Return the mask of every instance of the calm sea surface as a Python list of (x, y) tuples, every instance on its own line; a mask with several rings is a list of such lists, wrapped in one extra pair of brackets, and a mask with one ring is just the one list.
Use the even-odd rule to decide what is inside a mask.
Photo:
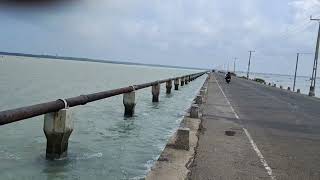
[[(194, 81), (168, 96), (165, 93), (165, 86), (161, 85), (160, 103), (151, 103), (151, 89), (149, 88), (137, 91), (136, 117), (125, 119), (123, 114), (122, 96), (117, 96), (85, 105), (72, 108), (74, 121), (74, 130), (69, 141), (69, 154), (67, 159), (56, 161), (45, 161), (45, 153), (46, 141), (43, 131), (43, 116), (38, 117), (2, 126), (0, 136), (0, 179), (46, 179), (50, 180), (67, 179), (139, 179), (144, 177), (164, 147), (168, 139), (179, 125), (186, 110), (190, 105), (193, 98), (204, 82), (205, 76)], [(34, 58), (28, 58), (3, 56), (0, 60), (0, 110), (4, 110), (48, 101), (117, 88), (196, 72), (198, 71), (164, 68), (120, 65), (99, 63), (70, 61), (62, 61)]]

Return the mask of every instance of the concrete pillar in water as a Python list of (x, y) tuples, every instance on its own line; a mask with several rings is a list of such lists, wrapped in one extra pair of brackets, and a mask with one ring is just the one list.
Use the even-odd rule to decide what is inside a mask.
[(283, 87), (284, 86), (280, 85), (280, 89), (283, 89)]
[(269, 86), (271, 86), (271, 83), (268, 83)]
[(297, 89), (297, 93), (300, 93), (300, 89)]
[(287, 90), (290, 91), (291, 89), (292, 88), (288, 87)]
[(124, 115), (126, 117), (132, 117), (134, 114), (136, 102), (135, 101), (135, 91), (132, 91), (128, 93), (124, 93), (123, 96), (123, 103), (125, 108)]
[(276, 84), (273, 84), (273, 87), (276, 87)]
[(166, 82), (166, 93), (169, 94), (171, 93), (172, 85), (172, 80), (170, 80)]
[(178, 90), (179, 88), (179, 78), (175, 79), (174, 82), (175, 90)]
[(68, 140), (73, 130), (73, 122), (71, 116), (71, 110), (67, 108), (57, 111), (59, 112), (48, 113), (44, 115), (44, 125), (43, 129), (46, 137), (47, 138), (46, 157), (47, 159), (51, 160), (63, 158), (67, 156), (68, 144)]
[(202, 105), (202, 96), (201, 95), (197, 95), (195, 100), (196, 104), (200, 105), (201, 103)]
[(159, 102), (160, 87), (160, 86), (159, 82), (158, 84), (152, 86), (152, 102)]
[(181, 77), (180, 82), (182, 87), (183, 85), (184, 87), (184, 77)]
[(184, 79), (185, 81), (186, 86), (189, 82), (188, 77), (185, 77)]
[(193, 118), (199, 118), (199, 106), (195, 104), (192, 104), (191, 108), (190, 109), (190, 117)]
[(190, 129), (188, 128), (179, 128), (177, 131), (175, 144), (175, 148), (178, 149), (189, 150), (189, 137)]

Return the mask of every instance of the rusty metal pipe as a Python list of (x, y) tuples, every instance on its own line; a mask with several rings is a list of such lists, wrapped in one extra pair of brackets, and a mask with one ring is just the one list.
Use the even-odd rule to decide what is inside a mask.
[[(60, 100), (48, 102), (33, 105), (9, 110), (1, 111), (0, 114), (0, 126), (22, 120), (34, 117), (48, 113), (59, 111), (61, 109), (65, 108), (64, 102)], [(150, 87), (159, 83), (161, 84), (167, 82), (167, 81), (176, 79), (177, 77), (172, 78), (146, 83), (132, 86), (115, 89), (91, 94), (83, 95), (78, 96), (65, 99), (69, 107), (72, 107), (80, 105), (84, 105), (91, 102), (126, 93), (130, 92), (134, 90), (137, 90), (145, 88)], [(199, 77), (206, 73), (207, 71), (188, 75), (186, 76), (192, 76), (194, 79)]]

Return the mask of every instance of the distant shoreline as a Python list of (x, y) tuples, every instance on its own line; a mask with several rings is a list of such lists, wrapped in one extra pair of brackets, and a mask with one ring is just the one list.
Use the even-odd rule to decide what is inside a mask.
[(27, 57), (43, 58), (50, 59), (64, 60), (81, 61), (103, 63), (119, 64), (128, 65), (136, 65), (153, 67), (157, 67), (174, 68), (182, 69), (199, 70), (208, 70), (210, 69), (200, 68), (196, 68), (179, 66), (167, 65), (154, 64), (140, 63), (129, 62), (119, 61), (104, 60), (98, 59), (83, 58), (77, 57), (62, 56), (46, 55), (33, 54), (23, 53), (2, 52), (1, 53), (0, 51), (0, 55), (14, 56)]

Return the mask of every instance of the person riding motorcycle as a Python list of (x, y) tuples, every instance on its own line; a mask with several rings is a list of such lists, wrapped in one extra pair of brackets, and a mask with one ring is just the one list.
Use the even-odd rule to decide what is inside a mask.
[(229, 83), (230, 83), (231, 79), (231, 74), (232, 73), (228, 72), (225, 77), (226, 82)]

